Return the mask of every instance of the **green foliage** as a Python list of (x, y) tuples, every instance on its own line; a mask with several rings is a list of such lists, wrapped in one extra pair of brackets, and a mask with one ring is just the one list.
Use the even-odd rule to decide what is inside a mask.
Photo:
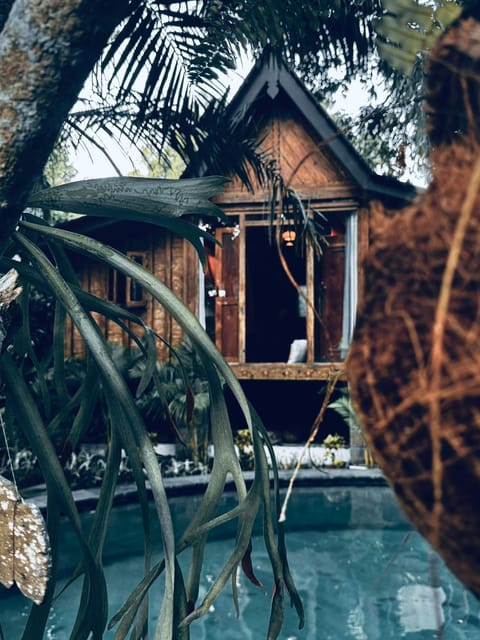
[[(1, 262), (4, 269), (15, 268), (23, 281), (50, 295), (55, 309), (51, 345), (40, 358), (32, 337), (28, 313), (24, 313), (19, 327), (0, 358), (5, 397), (5, 419), (9, 434), (21, 432), (38, 462), (47, 491), (49, 534), (55, 555), (62, 512), (72, 523), (82, 558), (75, 575), (83, 579), (82, 593), (71, 638), (101, 638), (108, 624), (116, 626), (116, 638), (142, 638), (148, 615), (147, 592), (161, 575), (165, 589), (155, 635), (159, 640), (188, 639), (190, 622), (206, 613), (235, 572), (249, 548), (253, 527), (259, 511), (263, 511), (264, 535), (275, 584), (267, 638), (278, 638), (282, 626), (284, 591), (288, 591), (303, 625), (303, 609), (287, 564), (283, 525), (278, 523), (279, 510), (278, 477), (274, 468), (273, 501), (270, 489), (271, 480), (264, 446), (270, 446), (265, 429), (245, 397), (237, 379), (189, 309), (176, 298), (171, 291), (144, 268), (117, 251), (85, 236), (50, 227), (45, 221), (26, 215)], [(185, 531), (175, 531), (163, 482), (162, 469), (151, 442), (150, 431), (141, 414), (136, 398), (150, 389), (162, 368), (157, 366), (156, 335), (132, 313), (80, 290), (67, 251), (83, 253), (134, 279), (173, 316), (191, 342), (206, 381), (197, 384), (196, 363), (183, 364), (183, 378), (189, 382), (175, 391), (176, 405), (169, 403), (169, 412), (186, 413), (188, 426), (193, 407), (187, 391), (189, 385), (204, 404), (197, 409), (208, 414), (210, 433), (215, 453), (209, 486)], [(208, 199), (223, 185), (220, 179), (179, 182), (150, 181), (147, 190), (139, 178), (114, 182), (110, 180), (60, 187), (32, 195), (32, 203), (125, 218), (151, 220), (195, 241), (198, 249), (200, 234), (192, 222), (182, 219), (184, 213), (218, 214)], [(145, 576), (114, 618), (108, 623), (108, 591), (101, 560), (115, 488), (122, 471), (122, 449), (126, 455), (138, 492), (138, 500), (144, 524)], [(96, 473), (99, 483), (99, 498), (89, 531), (84, 531), (68, 480), (68, 463), (90, 430), (101, 397), (108, 439), (105, 459)], [(203, 552), (210, 530), (229, 520), (237, 520), (237, 535), (232, 544), (232, 552), (202, 600), (198, 601)], [(246, 487), (234, 446), (223, 390), (227, 383), (244, 416), (252, 437), (255, 459), (255, 477), (250, 489)], [(143, 363), (135, 365), (134, 385), (123, 373), (129, 362), (107, 344), (101, 332), (98, 313), (118, 324), (138, 346)], [(87, 348), (86, 368), (71, 386), (64, 350), (64, 331), (67, 314), (79, 332)], [(152, 567), (146, 481), (150, 486), (162, 533), (163, 559)], [(26, 622), (24, 637), (42, 637), (55, 589), (55, 576), (42, 608), (33, 607)], [(234, 480), (239, 504), (231, 511), (218, 514), (218, 506), (228, 477)], [(190, 546), (194, 549), (188, 575), (182, 575), (175, 557)], [(22, 309), (28, 310), (30, 286), (24, 286)], [(135, 323), (144, 333), (141, 341), (126, 322)], [(160, 383), (156, 388), (159, 397), (166, 391)], [(71, 469), (69, 479), (78, 472)]]
[(143, 166), (128, 174), (132, 177), (146, 177), (159, 178), (178, 179), (182, 174), (185, 168), (185, 164), (177, 153), (172, 150), (165, 150), (163, 157), (154, 151), (145, 147), (140, 150)]
[(335, 400), (328, 404), (328, 408), (335, 411), (344, 419), (350, 430), (361, 431), (361, 426), (360, 419), (352, 404), (351, 397), (347, 387), (343, 387), (341, 390), (341, 395)]
[(411, 73), (420, 52), (432, 48), (437, 39), (452, 22), (459, 17), (462, 8), (455, 2), (448, 0), (438, 2), (433, 5), (423, 5), (415, 0), (383, 0), (382, 4), (386, 12), (376, 24), (376, 30), (380, 37), (377, 41), (377, 47), (381, 57), (398, 70), (407, 75)]
[(240, 463), (243, 469), (250, 470), (254, 468), (254, 451), (252, 439), (249, 429), (239, 429), (235, 435), (234, 440), (236, 446), (238, 446)]
[[(248, 50), (250, 57), (272, 52), (287, 61), (320, 100), (328, 99), (340, 88), (348, 88), (353, 78), (361, 78), (372, 96), (371, 105), (377, 105), (351, 123), (351, 139), (360, 142), (358, 149), (376, 170), (402, 176), (401, 158), (407, 141), (410, 174), (425, 173), (425, 159), (429, 149), (423, 131), (422, 99), (423, 95), (422, 63), (424, 50), (466, 3), (437, 0), (421, 3), (411, 0), (329, 0), (325, 2), (255, 2), (202, 1), (164, 6), (153, 0), (133, 0), (131, 15), (121, 27), (102, 57), (101, 72), (92, 76), (93, 90), (84, 95), (70, 115), (63, 134), (76, 147), (88, 136), (98, 144), (100, 132), (119, 141), (155, 151), (155, 157), (167, 162), (173, 150), (194, 173), (205, 163), (221, 175), (237, 175), (249, 187), (251, 168), (263, 180), (271, 172), (270, 157), (260, 155), (253, 123), (230, 123), (228, 117), (228, 78), (241, 54)], [(389, 98), (381, 105), (374, 99), (380, 86)]]
[(202, 0), (163, 5), (155, 0), (131, 0), (131, 14), (120, 27), (105, 51), (98, 71), (91, 77), (92, 91), (86, 92), (70, 115), (63, 134), (76, 146), (88, 140), (98, 142), (100, 133), (143, 147), (155, 150), (159, 157), (165, 157), (173, 148), (188, 165), (208, 138), (214, 142), (202, 148), (202, 160), (215, 167), (221, 165), (221, 175), (229, 175), (231, 169), (240, 169), (242, 179), (248, 179), (247, 173), (234, 162), (241, 157), (249, 157), (256, 165), (254, 140), (246, 135), (242, 128), (226, 128), (225, 110), (229, 85), (228, 73), (233, 70), (241, 54), (247, 51), (257, 57), (267, 48), (285, 59), (310, 86), (320, 85), (324, 93), (332, 84), (331, 69), (341, 70), (341, 85), (357, 70), (365, 70), (374, 50), (373, 18), (381, 16), (380, 0), (335, 0), (299, 3), (293, 0), (281, 2), (277, 0), (239, 2)]
[(372, 453), (363, 436), (363, 430), (359, 416), (352, 403), (350, 393), (347, 387), (343, 387), (341, 391), (341, 395), (334, 401), (329, 404), (327, 407), (335, 411), (344, 419), (350, 430), (352, 445), (353, 435), (351, 434), (357, 433), (360, 437), (361, 446), (363, 450), (363, 462), (367, 467), (371, 467), (375, 466), (375, 460)]
[(65, 145), (57, 144), (54, 149), (44, 169), (44, 176), (48, 185), (51, 186), (55, 186), (69, 182), (74, 179), (77, 173), (70, 160), (69, 150)]
[(340, 468), (345, 466), (345, 461), (336, 458), (338, 450), (346, 446), (346, 442), (344, 438), (336, 433), (327, 435), (322, 444), (325, 449), (324, 460), (324, 465), (332, 467)]
[[(188, 339), (185, 339), (179, 347), (173, 351), (168, 362), (157, 362), (155, 370), (152, 374), (151, 382), (139, 397), (137, 392), (137, 404), (154, 439), (159, 442), (177, 440), (180, 446), (177, 457), (191, 459), (197, 466), (199, 462), (206, 468), (208, 460), (208, 447), (210, 440), (210, 423), (209, 419), (210, 401), (207, 378), (201, 361)], [(129, 378), (137, 385), (145, 371), (145, 361), (139, 352), (129, 368)]]
[(332, 435), (332, 434), (327, 435), (325, 439), (323, 440), (322, 445), (327, 449), (334, 450), (338, 450), (338, 449), (346, 446), (346, 442), (344, 438), (336, 433)]

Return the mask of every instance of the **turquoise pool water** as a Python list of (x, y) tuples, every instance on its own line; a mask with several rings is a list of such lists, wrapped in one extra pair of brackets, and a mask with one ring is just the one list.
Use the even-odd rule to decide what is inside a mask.
[[(305, 606), (306, 624), (304, 630), (299, 630), (294, 612), (288, 608), (284, 628), (280, 636), (282, 640), (428, 640), (471, 640), (480, 638), (480, 603), (463, 588), (418, 534), (411, 531), (388, 488), (378, 487), (298, 488), (292, 497), (287, 520), (289, 561)], [(229, 587), (225, 591), (207, 616), (191, 625), (191, 640), (262, 640), (265, 636), (271, 592), (271, 578), (262, 539), (258, 537), (253, 540), (253, 561), (255, 572), (266, 589), (255, 588), (239, 573), (238, 580), (240, 616), (236, 616)], [(141, 576), (141, 541), (138, 532), (138, 509), (133, 505), (116, 509), (106, 557), (107, 579), (113, 588), (110, 606), (113, 614)], [(73, 585), (59, 599), (50, 617), (46, 639), (67, 640), (72, 622), (70, 616), (77, 606), (80, 588)], [(6, 640), (20, 639), (29, 604), (20, 596), (2, 594), (0, 601), (0, 620)], [(231, 549), (231, 528), (225, 527), (208, 548), (201, 594), (205, 593)], [(180, 528), (198, 502), (197, 496), (172, 499), (176, 522)], [(66, 535), (64, 545), (64, 565), (75, 563)], [(161, 583), (152, 590), (152, 611), (160, 599)], [(113, 632), (104, 636), (113, 639)]]

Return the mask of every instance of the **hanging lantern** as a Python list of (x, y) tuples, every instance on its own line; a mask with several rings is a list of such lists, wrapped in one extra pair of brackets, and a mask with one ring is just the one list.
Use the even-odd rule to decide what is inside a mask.
[(286, 230), (282, 232), (282, 239), (287, 247), (291, 247), (294, 246), (295, 241), (296, 237), (296, 232), (293, 230)]

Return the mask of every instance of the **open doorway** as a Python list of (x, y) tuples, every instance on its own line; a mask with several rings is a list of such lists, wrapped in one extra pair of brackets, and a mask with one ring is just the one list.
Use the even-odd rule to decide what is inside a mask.
[[(246, 233), (246, 358), (246, 362), (287, 362), (293, 340), (306, 339), (306, 310), (304, 300), (287, 277), (280, 261), (275, 243), (270, 237), (268, 226), (246, 226)], [(296, 282), (302, 287), (306, 287), (306, 260), (299, 256), (295, 247), (284, 244), (282, 248), (289, 268)]]

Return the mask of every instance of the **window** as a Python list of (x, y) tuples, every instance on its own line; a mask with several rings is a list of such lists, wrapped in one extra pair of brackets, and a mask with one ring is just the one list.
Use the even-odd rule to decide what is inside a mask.
[[(126, 281), (126, 307), (135, 307), (144, 306), (146, 303), (145, 293), (143, 287), (135, 280), (127, 276)], [(129, 251), (126, 255), (138, 264), (142, 266), (146, 266), (146, 254), (142, 252), (133, 252)]]
[[(128, 308), (142, 307), (146, 305), (146, 297), (144, 289), (135, 279), (128, 277), (121, 273), (112, 269), (109, 274), (108, 293), (108, 299), (115, 303)], [(147, 263), (147, 256), (145, 252), (127, 251), (126, 255), (138, 264), (145, 267)]]

